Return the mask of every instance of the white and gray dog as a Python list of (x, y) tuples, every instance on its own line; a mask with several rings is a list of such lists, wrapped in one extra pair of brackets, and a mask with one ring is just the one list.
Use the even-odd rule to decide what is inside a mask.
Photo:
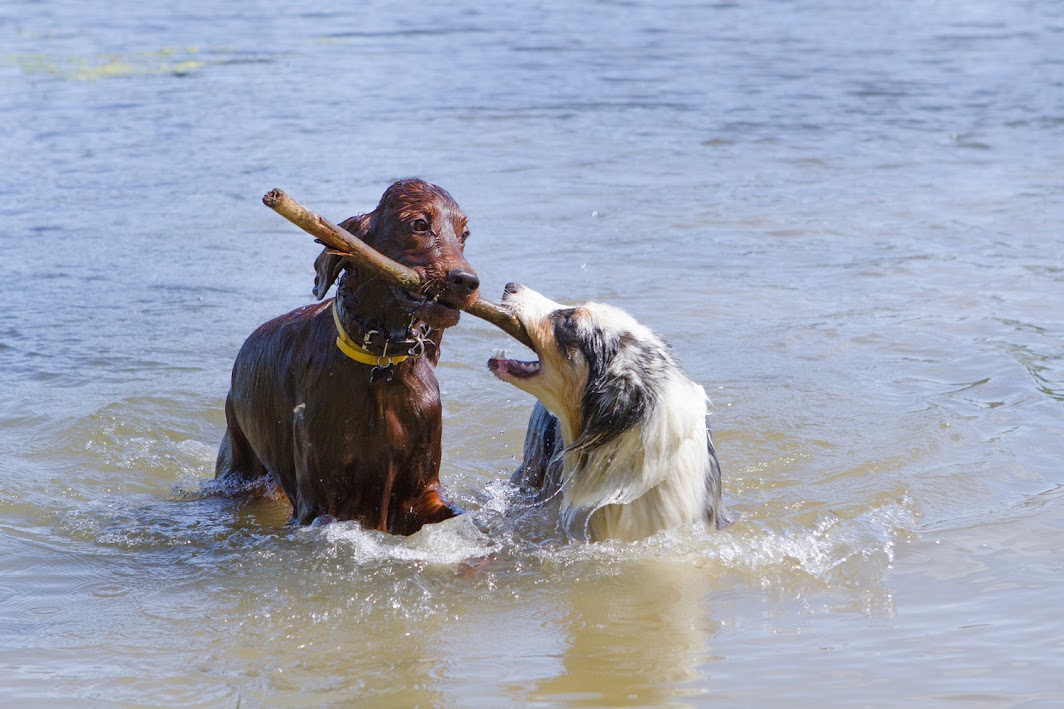
[(540, 361), (525, 362), (506, 359), (501, 355), (488, 360), (488, 367), (497, 377), (535, 396), (538, 400), (531, 416), (525, 440), (523, 461), (510, 482), (534, 493), (539, 501), (560, 499), (561, 516), (567, 533), (574, 538), (595, 541), (610, 539), (634, 541), (683, 524), (700, 522), (718, 530), (727, 524), (721, 496), (720, 470), (707, 423), (707, 399), (704, 389), (687, 377), (667, 344), (656, 334), (616, 307), (591, 302), (573, 307), (561, 305), (522, 285), (508, 284), (502, 301), (525, 327)]

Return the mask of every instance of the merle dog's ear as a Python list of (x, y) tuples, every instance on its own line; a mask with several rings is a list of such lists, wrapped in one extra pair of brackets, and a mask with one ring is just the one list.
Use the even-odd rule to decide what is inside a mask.
[[(325, 248), (315, 261), (315, 280), (313, 292), (318, 301), (323, 299), (342, 271), (351, 266), (344, 257), (331, 253), (329, 248)], [(341, 222), (340, 226), (348, 231), (358, 238), (364, 240), (369, 231), (370, 215), (360, 215)]]
[(585, 352), (589, 368), (588, 382), (582, 402), (584, 430), (572, 449), (592, 449), (611, 441), (643, 420), (654, 405), (652, 382), (656, 373), (645, 366), (644, 361), (655, 357), (656, 353), (643, 347), (631, 334), (625, 333), (613, 340), (599, 333)]

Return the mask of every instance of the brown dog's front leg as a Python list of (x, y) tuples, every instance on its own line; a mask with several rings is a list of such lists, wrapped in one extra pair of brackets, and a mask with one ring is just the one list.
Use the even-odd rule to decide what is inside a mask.
[(417, 527), (446, 520), (464, 513), (464, 511), (445, 500), (438, 484), (428, 486), (415, 498), (409, 501), (408, 508), (416, 522)]
[(317, 498), (312, 482), (311, 476), (315, 467), (313, 452), (307, 432), (305, 417), (306, 404), (302, 403), (295, 407), (292, 418), (294, 467), (296, 486), (296, 499), (292, 500), (294, 518), (301, 524), (309, 524), (324, 512), (316, 502)]

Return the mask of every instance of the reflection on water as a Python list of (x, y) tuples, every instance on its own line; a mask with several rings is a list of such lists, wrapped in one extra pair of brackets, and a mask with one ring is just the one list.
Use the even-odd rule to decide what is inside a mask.
[(628, 705), (667, 706), (673, 698), (692, 700), (706, 693), (701, 665), (706, 663), (710, 640), (718, 623), (712, 620), (704, 600), (711, 587), (711, 578), (704, 567), (690, 566), (665, 559), (654, 559), (631, 564), (622, 573), (572, 580), (571, 591), (562, 601), (568, 608), (562, 622), (566, 638), (561, 673), (534, 684), (534, 688), (521, 699), (528, 701), (560, 701), (581, 706)]
[[(1059, 262), (1064, 147), (1064, 11), (1058, 2), (866, 5), (818, 0), (776, 5), (674, 2), (408, 5), (257, 4), (254, 8), (52, 1), (0, 6), (0, 571), (0, 704), (220, 706), (426, 705), (822, 705), (1003, 706), (1060, 703), (1062, 498), (1064, 486), (1064, 269)], [(287, 525), (287, 503), (263, 494), (215, 496), (210, 482), (233, 355), (255, 325), (309, 301), (315, 244), (258, 203), (276, 185), (336, 220), (371, 208), (390, 180), (415, 174), (445, 185), (472, 218), (468, 253), (489, 295), (518, 280), (562, 301), (602, 300), (625, 308), (670, 340), (691, 377), (708, 390), (732, 527), (720, 534), (682, 528), (636, 544), (569, 545), (546, 510), (524, 507), (507, 484), (532, 402), (488, 375), (483, 364), (503, 336), (470, 317), (446, 335), (439, 374), (445, 402), (443, 482), (469, 515), (400, 539), (342, 524), (306, 530)]]

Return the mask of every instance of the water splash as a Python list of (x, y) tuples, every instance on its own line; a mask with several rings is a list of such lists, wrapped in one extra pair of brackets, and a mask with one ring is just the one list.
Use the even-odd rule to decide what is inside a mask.
[(318, 529), (302, 529), (300, 534), (312, 539), (318, 535), (333, 547), (326, 553), (344, 553), (357, 564), (384, 560), (404, 563), (419, 562), (436, 565), (454, 565), (465, 561), (484, 558), (496, 553), (502, 548), (500, 542), (492, 539), (478, 529), (472, 516), (464, 515), (436, 524), (428, 525), (409, 537), (401, 537), (364, 529), (355, 522), (335, 522)]

